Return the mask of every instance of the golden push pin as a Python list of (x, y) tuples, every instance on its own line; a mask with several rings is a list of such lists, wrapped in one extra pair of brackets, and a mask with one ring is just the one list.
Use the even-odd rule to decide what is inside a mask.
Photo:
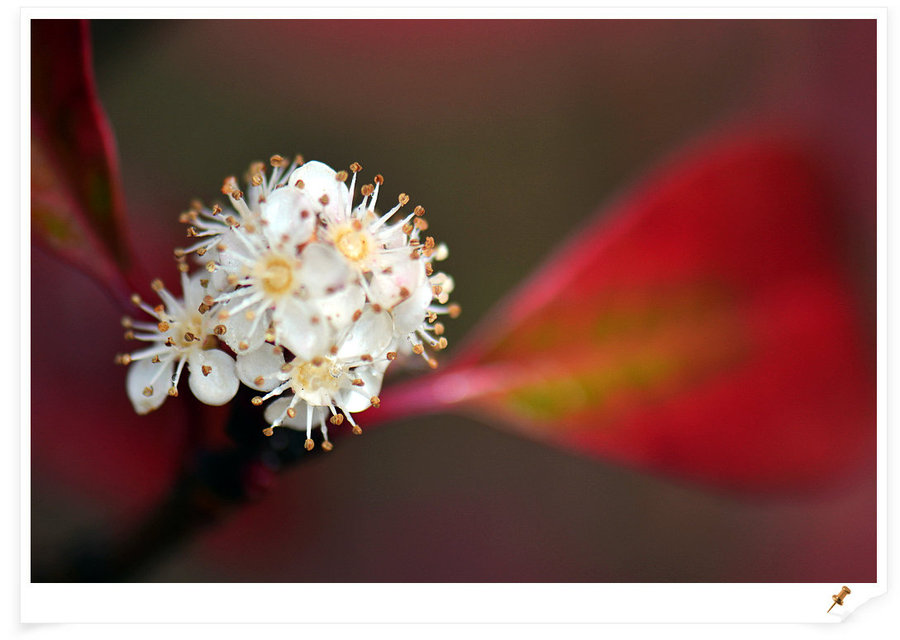
[(834, 602), (828, 610), (829, 613), (835, 605), (843, 606), (843, 599), (852, 592), (848, 587), (844, 586), (840, 589), (840, 593), (832, 596)]

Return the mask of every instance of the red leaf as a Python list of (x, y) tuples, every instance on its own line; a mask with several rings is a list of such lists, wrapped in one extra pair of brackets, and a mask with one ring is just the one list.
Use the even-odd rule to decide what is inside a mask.
[(798, 144), (748, 137), (685, 158), (582, 231), (483, 324), (481, 333), (446, 371), (383, 397), (383, 407), (405, 403), (458, 407), (501, 419), (517, 432), (644, 468), (738, 489), (775, 490), (808, 487), (838, 475), (863, 459), (874, 461), (875, 412), (874, 361), (856, 315), (854, 294), (842, 278), (832, 247), (834, 228), (827, 185), (817, 170), (814, 153)]
[(121, 299), (128, 294), (122, 275), (129, 267), (129, 252), (124, 236), (124, 206), (112, 135), (97, 97), (91, 65), (87, 22), (72, 20), (33, 20), (31, 37), (32, 55), (31, 135), (32, 209), (32, 236), (55, 254), (95, 277)]

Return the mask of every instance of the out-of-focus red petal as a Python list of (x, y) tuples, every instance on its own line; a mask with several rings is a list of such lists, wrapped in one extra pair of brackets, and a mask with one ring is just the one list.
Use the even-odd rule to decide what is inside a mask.
[(856, 466), (862, 458), (875, 459), (874, 341), (861, 330), (854, 291), (845, 282), (836, 250), (829, 186), (818, 171), (814, 150), (782, 139), (747, 136), (694, 152), (640, 187), (568, 244), (483, 324), (479, 334), (444, 373), (395, 391), (400, 397), (383, 394), (383, 406), (430, 403), (486, 412), (524, 434), (644, 468), (736, 489), (773, 490), (808, 488)]
[(73, 20), (33, 20), (31, 38), (32, 62), (31, 129), (32, 227), (33, 238), (60, 257), (96, 278), (121, 299), (127, 295), (128, 289), (123, 277), (130, 265), (123, 224), (124, 206), (112, 134), (96, 94), (86, 22)]

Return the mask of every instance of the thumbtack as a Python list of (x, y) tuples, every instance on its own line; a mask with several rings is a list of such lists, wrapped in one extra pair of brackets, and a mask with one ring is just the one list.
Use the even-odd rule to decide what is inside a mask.
[(843, 599), (852, 592), (847, 586), (842, 586), (840, 593), (832, 596), (834, 602), (828, 610), (829, 613), (836, 603), (838, 605), (843, 606)]

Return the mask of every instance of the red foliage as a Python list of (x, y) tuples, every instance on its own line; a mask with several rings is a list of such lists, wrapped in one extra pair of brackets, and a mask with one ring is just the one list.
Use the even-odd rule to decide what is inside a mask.
[(127, 300), (128, 290), (124, 277), (131, 267), (131, 252), (127, 244), (124, 223), (124, 204), (112, 134), (97, 95), (93, 74), (86, 22), (69, 20), (32, 20), (31, 169), (31, 215), (33, 237), (62, 258), (93, 276), (121, 301)]
[(648, 181), (563, 248), (483, 324), (481, 333), (444, 373), (407, 386), (398, 397), (383, 397), (384, 406), (410, 402), (477, 410), (501, 418), (515, 431), (643, 468), (736, 489), (760, 491), (806, 489), (875, 457), (875, 380), (871, 346), (857, 316), (857, 304), (834, 251), (834, 213), (829, 186), (818, 169), (815, 150), (783, 138), (747, 135), (713, 144), (679, 160), (654, 180)]

